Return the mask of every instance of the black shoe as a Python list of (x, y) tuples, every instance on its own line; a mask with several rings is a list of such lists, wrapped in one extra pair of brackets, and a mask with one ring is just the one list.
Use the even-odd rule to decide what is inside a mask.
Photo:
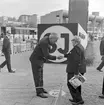
[(42, 98), (48, 98), (48, 96), (47, 96), (43, 93), (38, 94), (36, 95)]
[(99, 98), (104, 99), (104, 95), (100, 96), (99, 97)]
[(78, 102), (76, 103), (78, 104), (84, 104), (84, 101), (82, 100)]
[(71, 101), (72, 105), (78, 105), (77, 102), (72, 102)]
[(16, 72), (12, 70), (10, 71), (8, 72), (10, 73), (14, 73)]
[(102, 70), (97, 68), (97, 70), (100, 72), (104, 72)]
[(76, 102), (72, 99), (69, 99), (70, 102)]
[(44, 88), (42, 92), (47, 94), (48, 93)]

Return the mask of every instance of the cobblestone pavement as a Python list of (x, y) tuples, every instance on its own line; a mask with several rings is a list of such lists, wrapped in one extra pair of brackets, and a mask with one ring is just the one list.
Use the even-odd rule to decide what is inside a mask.
[[(54, 105), (55, 103), (56, 98), (49, 96), (49, 98), (45, 99), (40, 98), (36, 96), (35, 91), (35, 89), (32, 75), (30, 63), (28, 59), (29, 55), (30, 57), (31, 52), (24, 52), (24, 53), (12, 55), (12, 66), (15, 70), (16, 68), (16, 73), (12, 74), (8, 73), (6, 67), (2, 69), (1, 73), (0, 74), (0, 105)], [(65, 72), (66, 65), (64, 64), (45, 64), (44, 67), (44, 88), (49, 91), (55, 89), (59, 89), (60, 84), (63, 84), (63, 91), (67, 92), (66, 93), (66, 95), (62, 96), (60, 100), (60, 105), (71, 105), (71, 104), (68, 99), (71, 98), (69, 91), (66, 84), (66, 70)], [(85, 104), (83, 105), (104, 105), (104, 99), (99, 99), (98, 96), (101, 95), (102, 86), (102, 82), (104, 73), (101, 73), (96, 70), (96, 66), (91, 66), (93, 67), (87, 67), (87, 72), (85, 75), (85, 76), (87, 79), (87, 81), (83, 84), (82, 89), (82, 95), (85, 102)], [(0, 64), (4, 59), (4, 57), (0, 57)], [(59, 105), (58, 103), (57, 105)]]

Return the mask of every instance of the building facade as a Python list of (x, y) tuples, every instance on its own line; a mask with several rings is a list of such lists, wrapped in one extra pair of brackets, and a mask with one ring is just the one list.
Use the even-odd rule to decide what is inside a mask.
[[(93, 34), (93, 36), (97, 36), (100, 37), (104, 36), (104, 17), (99, 16), (99, 13), (93, 12), (92, 14), (88, 16), (87, 29), (87, 33), (89, 34)], [(64, 10), (60, 10), (58, 11), (54, 11), (47, 14), (43, 16), (41, 16), (40, 20), (41, 18), (41, 24), (50, 24), (57, 23), (55, 24), (60, 23), (68, 23), (68, 15), (69, 17), (68, 11)]]
[(59, 11), (54, 11), (49, 13), (45, 15), (40, 17), (40, 20), (42, 24), (49, 23), (49, 24), (52, 23), (68, 23), (68, 11), (64, 10), (57, 10)]
[(18, 20), (19, 22), (23, 22), (27, 24), (29, 28), (30, 27), (37, 27), (37, 14), (32, 14), (34, 15), (21, 15)]
[(27, 23), (30, 19), (31, 16), (29, 15), (21, 15), (18, 20), (19, 22), (23, 22)]

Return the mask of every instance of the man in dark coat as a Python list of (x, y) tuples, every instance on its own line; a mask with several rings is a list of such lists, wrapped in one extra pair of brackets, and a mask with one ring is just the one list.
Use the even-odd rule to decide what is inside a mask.
[[(100, 45), (100, 55), (103, 57), (101, 59), (102, 61), (98, 67), (97, 66), (97, 70), (101, 71), (99, 72), (104, 72), (100, 69), (102, 69), (104, 65), (104, 37), (102, 37)], [(103, 98), (104, 100), (104, 78), (103, 76), (103, 81), (102, 90), (102, 94), (103, 95), (99, 96), (99, 98)]]
[(57, 56), (53, 56), (49, 54), (49, 50), (51, 45), (57, 42), (58, 38), (58, 35), (56, 33), (52, 33), (48, 36), (46, 36), (40, 40), (38, 44), (36, 46), (33, 52), (30, 57), (30, 60), (32, 68), (33, 76), (35, 84), (36, 90), (37, 97), (38, 96), (42, 98), (46, 98), (48, 97), (44, 94), (48, 92), (43, 88), (43, 63), (48, 59), (52, 60), (61, 59), (61, 56), (55, 57)]
[(103, 57), (101, 59), (102, 61), (98, 67), (97, 68), (98, 71), (103, 72), (101, 69), (103, 68), (104, 64), (104, 37), (102, 37), (100, 44), (100, 55)]
[(3, 68), (6, 64), (7, 66), (9, 74), (10, 73), (14, 73), (16, 72), (11, 69), (11, 60), (10, 56), (11, 52), (10, 39), (9, 41), (10, 35), (9, 31), (8, 33), (7, 31), (6, 36), (4, 36), (3, 44), (2, 48), (2, 52), (3, 52), (6, 60), (0, 65), (0, 72), (2, 67)]
[(69, 81), (74, 75), (76, 76), (80, 73), (83, 75), (86, 71), (86, 66), (84, 53), (84, 49), (82, 45), (80, 43), (80, 38), (77, 36), (76, 35), (72, 41), (73, 46), (74, 46), (72, 50), (67, 54), (66, 54), (63, 56), (67, 58), (67, 66), (66, 70), (67, 74), (67, 85), (70, 91), (71, 95), (73, 99), (69, 99), (72, 103), (76, 105), (79, 104), (83, 104), (84, 102), (81, 95), (81, 86), (77, 87), (76, 89), (71, 85)]
[(102, 95), (98, 97), (104, 99), (104, 78), (103, 76), (103, 80), (102, 91)]

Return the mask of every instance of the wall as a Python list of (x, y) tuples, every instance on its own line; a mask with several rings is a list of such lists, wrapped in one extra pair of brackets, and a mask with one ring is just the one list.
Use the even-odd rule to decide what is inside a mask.
[(43, 24), (48, 23), (46, 24), (51, 23), (62, 23), (63, 21), (63, 10), (58, 10), (60, 11), (55, 11), (50, 13), (43, 16), (41, 16), (41, 23)]

